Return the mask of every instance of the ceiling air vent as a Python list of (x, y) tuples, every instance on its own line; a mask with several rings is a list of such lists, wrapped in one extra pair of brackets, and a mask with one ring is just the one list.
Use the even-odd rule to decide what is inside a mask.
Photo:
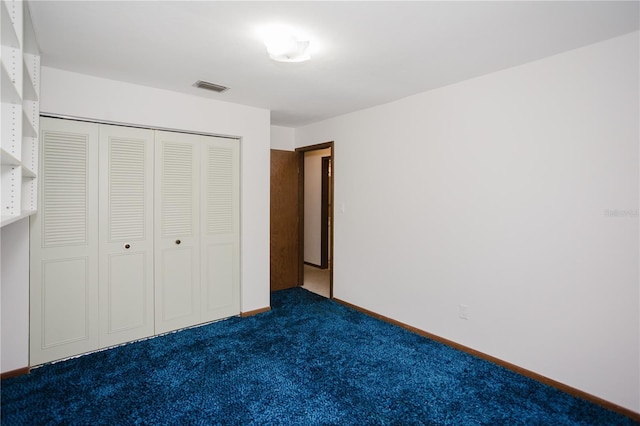
[(227, 87), (208, 82), (200, 80), (199, 80), (193, 85), (196, 87), (220, 93), (227, 91), (229, 88)]

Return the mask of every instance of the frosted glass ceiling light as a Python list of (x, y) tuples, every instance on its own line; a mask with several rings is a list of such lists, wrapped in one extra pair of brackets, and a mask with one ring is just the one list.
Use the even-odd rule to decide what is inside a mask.
[(302, 62), (310, 59), (309, 49), (310, 41), (298, 35), (296, 35), (290, 29), (282, 27), (271, 27), (262, 31), (260, 31), (270, 57), (274, 60), (282, 62)]

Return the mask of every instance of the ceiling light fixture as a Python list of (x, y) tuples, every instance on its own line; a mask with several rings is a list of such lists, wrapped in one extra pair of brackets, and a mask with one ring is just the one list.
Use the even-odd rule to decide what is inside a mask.
[(260, 31), (261, 36), (266, 46), (271, 59), (282, 62), (302, 62), (310, 59), (309, 49), (310, 45), (308, 38), (298, 33), (287, 27), (279, 26), (271, 26)]

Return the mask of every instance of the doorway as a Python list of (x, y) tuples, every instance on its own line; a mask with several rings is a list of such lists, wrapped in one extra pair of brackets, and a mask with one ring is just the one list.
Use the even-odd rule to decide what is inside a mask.
[(300, 181), (299, 186), (302, 190), (300, 195), (299, 212), (300, 221), (299, 234), (301, 251), (300, 256), (300, 282), (303, 288), (328, 298), (333, 298), (333, 199), (334, 163), (333, 142), (325, 143), (296, 149), (300, 156)]
[[(328, 142), (321, 144), (299, 148), (294, 151), (271, 150), (270, 275), (271, 292), (299, 286), (328, 298), (333, 298), (333, 242), (334, 142)], [(309, 186), (305, 187), (305, 176), (309, 178)], [(305, 228), (312, 231), (305, 236)]]

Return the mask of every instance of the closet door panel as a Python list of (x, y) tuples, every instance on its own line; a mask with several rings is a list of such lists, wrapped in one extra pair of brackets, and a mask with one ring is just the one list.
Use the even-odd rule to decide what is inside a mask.
[(42, 347), (46, 349), (91, 339), (90, 333), (91, 325), (89, 299), (90, 293), (88, 275), (89, 258), (85, 257), (68, 259), (49, 260), (42, 263), (43, 276), (47, 278), (43, 282), (42, 307), (42, 315), (43, 332)]
[(200, 190), (199, 172), (200, 156), (199, 136), (168, 132), (156, 131), (155, 194), (155, 317), (156, 333), (161, 333), (200, 323), (200, 271), (198, 267), (200, 256), (199, 196)]
[(239, 249), (239, 141), (234, 139), (211, 137), (203, 137), (202, 144), (204, 151), (202, 158), (203, 164), (201, 178), (204, 187), (202, 193), (202, 214), (203, 220), (201, 269), (203, 278), (202, 287), (202, 321), (205, 322), (239, 314), (240, 310)]
[[(210, 320), (221, 318), (221, 316), (217, 316), (216, 311), (235, 305), (236, 292), (234, 288), (234, 284), (235, 272), (233, 267), (234, 263), (234, 248), (233, 244), (211, 244), (205, 247), (206, 254), (203, 267), (206, 272), (206, 276), (203, 301), (203, 309), (208, 315), (212, 317)], [(225, 316), (236, 314), (240, 312), (235, 312)]]
[(40, 151), (42, 155), (40, 163), (41, 189), (38, 202), (41, 208), (30, 220), (30, 364), (35, 365), (98, 349), (98, 198), (97, 194), (98, 178), (98, 130), (94, 124), (43, 118), (41, 120)]
[[(108, 303), (104, 310), (107, 317), (106, 333), (101, 333), (101, 338), (118, 333), (147, 327), (146, 331), (142, 332), (134, 337), (117, 339), (122, 341), (126, 341), (149, 336), (153, 334), (153, 319), (149, 319), (147, 314), (152, 313), (152, 307), (148, 301), (150, 282), (146, 269), (149, 262), (146, 253), (139, 252), (127, 254), (110, 254), (107, 258), (108, 266), (104, 274), (108, 278), (105, 282), (106, 299)], [(105, 341), (105, 345), (116, 344), (116, 341), (109, 343)]]
[(198, 312), (197, 307), (193, 300), (198, 297), (199, 291), (199, 284), (196, 280), (194, 272), (195, 267), (194, 262), (195, 260), (193, 247), (184, 247), (180, 248), (172, 248), (164, 249), (160, 258), (160, 262), (163, 276), (161, 281), (160, 296), (167, 303), (163, 303), (162, 322), (166, 323), (174, 321), (179, 321), (184, 318), (193, 318)]
[(154, 292), (153, 273), (153, 173), (154, 134), (151, 130), (105, 125), (100, 125), (100, 289), (100, 346), (105, 347), (154, 335), (153, 297)]

